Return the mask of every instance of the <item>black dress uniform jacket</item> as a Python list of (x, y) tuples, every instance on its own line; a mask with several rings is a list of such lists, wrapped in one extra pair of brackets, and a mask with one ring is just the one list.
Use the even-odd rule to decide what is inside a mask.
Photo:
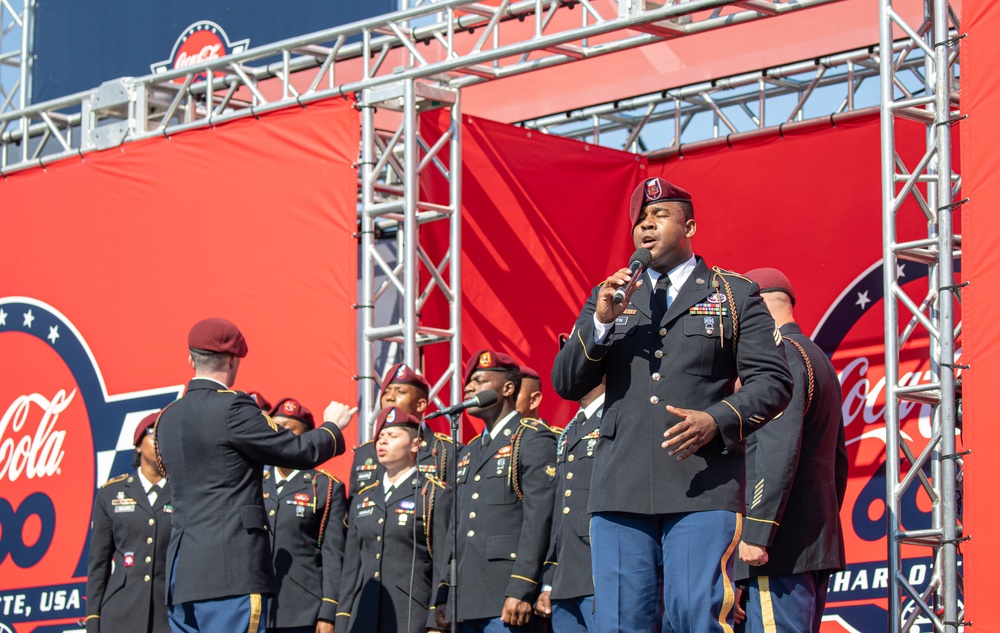
[[(844, 436), (841, 386), (834, 367), (819, 347), (803, 334), (796, 323), (788, 323), (779, 328), (785, 339), (785, 352), (795, 383), (791, 402), (782, 415), (749, 438), (747, 449), (747, 514), (742, 539), (746, 542), (767, 546), (769, 562), (764, 565), (751, 567), (738, 560), (734, 571), (737, 581), (750, 577), (788, 575), (812, 571), (835, 571), (843, 569), (845, 562), (844, 541), (839, 514), (846, 490), (848, 465)], [(809, 384), (814, 386), (810, 399)]]
[(93, 525), (89, 554), (86, 611), (86, 630), (90, 633), (101, 631), (115, 633), (122, 631), (168, 633), (170, 629), (163, 599), (165, 588), (165, 566), (171, 527), (171, 490), (169, 482), (159, 489), (154, 506), (150, 506), (147, 495), (136, 475), (123, 475), (111, 480), (98, 491), (93, 513)]
[(358, 633), (421, 633), (430, 628), (436, 629), (432, 600), (447, 536), (447, 525), (451, 510), (451, 490), (438, 480), (417, 472), (409, 479), (398, 482), (387, 503), (382, 478), (360, 489), (352, 502), (342, 580), (341, 603), (336, 625), (336, 631)]
[[(701, 258), (666, 312), (654, 324), (649, 277), (633, 294), (629, 308), (617, 320), (602, 343), (594, 343), (594, 315), (599, 286), (587, 301), (568, 341), (557, 357), (551, 374), (556, 392), (565, 399), (579, 400), (606, 376), (606, 397), (595, 458), (589, 508), (590, 512), (624, 512), (650, 515), (711, 510), (744, 511), (744, 440), (786, 407), (791, 393), (791, 379), (780, 343), (780, 335), (753, 282), (734, 273), (708, 268)], [(721, 434), (682, 462), (671, 456), (661, 446), (664, 432), (680, 420), (665, 410), (666, 405), (707, 412), (713, 417)], [(737, 377), (743, 382), (740, 391), (733, 393)]]
[(173, 489), (175, 510), (166, 564), (173, 567), (174, 589), (167, 602), (171, 604), (250, 594), (275, 594), (276, 588), (270, 541), (270, 528), (263, 502), (262, 479), (263, 463), (298, 469), (309, 469), (344, 451), (341, 430), (331, 422), (298, 436), (274, 423), (247, 394), (220, 388), (215, 381), (195, 378), (188, 385), (186, 395), (163, 411), (156, 427), (157, 446)]
[(276, 483), (276, 473), (273, 469), (264, 473), (264, 502), (273, 535), (273, 551), (277, 593), (269, 602), (268, 628), (314, 626), (318, 618), (334, 623), (336, 617), (338, 589), (341, 575), (346, 531), (345, 524), (347, 505), (344, 486), (337, 478), (322, 470), (299, 471), (290, 479), (284, 481), (279, 494)]
[(567, 426), (557, 441), (557, 482), (551, 538), (542, 583), (551, 586), (550, 598), (554, 600), (572, 599), (595, 594), (591, 561), (590, 526), (591, 513), (587, 512), (595, 452), (603, 410), (599, 408), (592, 417), (585, 418), (582, 410), (573, 422)]
[[(448, 478), (451, 465), (456, 453), (451, 437), (445, 434), (433, 432), (425, 423), (420, 430), (422, 440), (417, 459), (418, 471), (446, 482)], [(351, 474), (350, 488), (351, 499), (360, 489), (382, 480), (385, 470), (378, 461), (376, 451), (375, 440), (371, 440), (356, 448)]]
[[(485, 448), (479, 435), (460, 451), (457, 467), (456, 502), (458, 506), (457, 550), (458, 572), (458, 620), (500, 617), (507, 596), (533, 603), (539, 593), (543, 566), (550, 536), (555, 486), (555, 436), (544, 423), (515, 413), (498, 436)], [(448, 596), (447, 576), (443, 576), (436, 603), (443, 604)], [(453, 551), (450, 533), (448, 553)]]

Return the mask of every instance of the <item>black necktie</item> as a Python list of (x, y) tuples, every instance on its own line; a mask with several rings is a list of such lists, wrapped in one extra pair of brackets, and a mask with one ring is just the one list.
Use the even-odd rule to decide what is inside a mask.
[(659, 321), (662, 316), (667, 312), (667, 301), (668, 289), (670, 282), (668, 275), (662, 273), (656, 281), (652, 294), (653, 314), (655, 321)]

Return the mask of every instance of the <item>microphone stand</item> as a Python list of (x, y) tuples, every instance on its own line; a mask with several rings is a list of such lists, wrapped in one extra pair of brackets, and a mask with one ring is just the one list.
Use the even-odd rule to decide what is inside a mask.
[(461, 411), (449, 414), (451, 434), (451, 438), (455, 449), (455, 455), (449, 464), (448, 483), (453, 486), (452, 511), (452, 547), (449, 573), (450, 577), (448, 611), (448, 615), (452, 632), (457, 630), (458, 578), (457, 565), (458, 519), (459, 515), (458, 510), (459, 500), (457, 482), (457, 463), (461, 452), (458, 448), (459, 444), (459, 438)]

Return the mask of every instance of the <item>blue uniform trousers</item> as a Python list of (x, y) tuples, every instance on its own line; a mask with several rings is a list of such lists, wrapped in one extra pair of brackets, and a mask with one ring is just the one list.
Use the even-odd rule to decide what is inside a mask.
[(779, 576), (762, 576), (749, 579), (749, 594), (746, 609), (747, 614), (746, 633), (818, 633), (826, 601), (830, 574), (826, 572), (806, 572), (798, 574)]
[(592, 555), (595, 586), (597, 630), (630, 633), (704, 633), (732, 631), (734, 594), (731, 578), (734, 553), (741, 533), (742, 517), (734, 512), (717, 510), (663, 515), (642, 515), (627, 513), (594, 513), (591, 523)]
[[(239, 596), (231, 596), (222, 598), (171, 604), (168, 608), (168, 620), (173, 633), (216, 633), (231, 632), (264, 633), (266, 628), (267, 610), (267, 597), (257, 594)], [(173, 596), (173, 574), (171, 574), (170, 585), (170, 592)]]
[(458, 625), (457, 629), (458, 633), (540, 633), (545, 630), (545, 620), (534, 615), (528, 625), (521, 627), (511, 626), (502, 622), (500, 616), (493, 618), (485, 618), (462, 621)]
[(552, 600), (552, 609), (551, 620), (553, 633), (594, 633), (598, 631), (594, 609), (594, 596), (590, 595), (572, 599)]

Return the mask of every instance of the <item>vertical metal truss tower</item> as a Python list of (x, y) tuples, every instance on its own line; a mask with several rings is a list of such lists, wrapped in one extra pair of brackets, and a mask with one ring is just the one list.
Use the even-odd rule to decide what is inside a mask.
[[(447, 344), (449, 349), (447, 370), (433, 383), (430, 398), (441, 406), (443, 392), (447, 386), (447, 402), (459, 402), (462, 394), (461, 373), (461, 112), (459, 91), (408, 78), (396, 83), (362, 90), (358, 106), (362, 112), (362, 140), (360, 172), (361, 276), (359, 319), (364, 338), (361, 344), (359, 375), (361, 395), (360, 410), (370, 423), (378, 407), (378, 377), (375, 368), (377, 342), (393, 342), (402, 352), (402, 361), (423, 374), (422, 349), (429, 344)], [(421, 243), (421, 226), (431, 222), (448, 222), (448, 248), (440, 262), (434, 263)], [(432, 204), (421, 195), (420, 176), (427, 169), (437, 169), (448, 183), (448, 203)], [(448, 323), (437, 329), (423, 324), (420, 317), (423, 305), (436, 289), (449, 302)], [(442, 108), (450, 113), (450, 125), (438, 138), (429, 138), (419, 127), (419, 113)], [(395, 266), (390, 266), (375, 246), (380, 223), (397, 226)], [(376, 301), (397, 301), (396, 323), (376, 325)], [(377, 109), (392, 111), (399, 122), (394, 131), (376, 128)], [(369, 440), (371, 424), (359, 424), (360, 440)], [(387, 279), (375, 289), (375, 281), (380, 271)], [(447, 163), (438, 155), (447, 147)], [(421, 270), (428, 281), (420, 288)]]
[[(961, 179), (952, 169), (951, 130), (960, 117), (957, 73), (960, 26), (946, 0), (925, 0), (924, 22), (914, 29), (893, 10), (893, 0), (880, 0), (880, 49), (890, 50), (894, 29), (902, 30), (909, 39), (908, 46), (895, 56), (881, 57), (881, 152), (885, 306), (886, 416), (886, 485), (889, 580), (889, 631), (906, 633), (919, 617), (931, 622), (934, 631), (956, 632), (963, 629), (962, 580), (958, 546), (964, 539), (960, 498), (963, 456), (956, 448), (961, 390), (956, 355), (962, 325), (956, 322), (955, 308), (960, 299), (960, 285), (956, 280), (956, 264), (961, 258), (961, 237), (953, 233), (953, 213), (960, 208)], [(926, 385), (905, 385), (900, 382), (901, 349), (920, 331), (929, 337), (928, 359), (931, 378)], [(900, 427), (900, 407), (905, 401), (932, 406), (931, 436), (925, 448), (916, 453)], [(897, 117), (913, 120), (926, 125), (926, 149), (916, 165), (906, 165), (896, 149), (894, 127)], [(902, 522), (901, 498), (914, 488), (922, 488), (932, 504), (930, 528), (909, 530)], [(905, 575), (902, 563), (904, 547), (908, 553), (927, 547), (933, 559), (932, 576), (923, 593), (918, 592)], [(928, 291), (919, 305), (902, 289), (898, 267), (903, 260), (928, 265)], [(915, 200), (927, 223), (927, 238), (901, 242), (897, 236), (898, 218), (907, 200)], [(902, 89), (895, 70), (911, 50), (924, 51), (924, 85), (922, 93)]]
[(31, 91), (32, 43), (34, 0), (0, 0), (0, 114), (23, 109), (29, 104)]

